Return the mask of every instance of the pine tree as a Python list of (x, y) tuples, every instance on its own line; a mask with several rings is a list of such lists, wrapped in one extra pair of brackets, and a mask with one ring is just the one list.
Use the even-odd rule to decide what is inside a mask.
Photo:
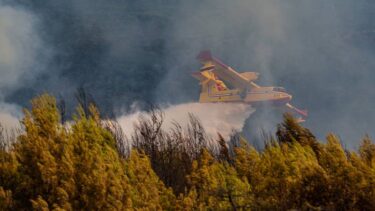
[(319, 156), (320, 152), (319, 144), (314, 136), (309, 129), (302, 127), (291, 114), (287, 113), (284, 114), (284, 119), (283, 123), (279, 124), (278, 127), (276, 134), (279, 143), (290, 143), (297, 142), (301, 144), (303, 146), (309, 146), (313, 149), (317, 156)]
[(9, 190), (4, 190), (3, 187), (0, 186), (0, 210), (9, 210), (13, 207), (13, 203), (12, 192)]
[(0, 184), (0, 206), (5, 209), (27, 209), (31, 207), (37, 210), (113, 210), (136, 209), (171, 209), (173, 204), (174, 196), (157, 177), (151, 168), (147, 157), (142, 157), (135, 152), (128, 161), (122, 157), (117, 150), (114, 138), (110, 132), (102, 126), (99, 114), (96, 108), (92, 106), (89, 109), (91, 115), (87, 116), (80, 107), (73, 123), (69, 127), (61, 125), (59, 115), (54, 98), (48, 95), (43, 95), (32, 100), (32, 111), (25, 110), (25, 115), (23, 122), (26, 131), (18, 137), (18, 141), (10, 152), (1, 151), (0, 155), (1, 161), (0, 169), (5, 171), (0, 173), (0, 178), (3, 179)]
[(129, 158), (125, 163), (126, 174), (129, 179), (129, 183), (131, 186), (130, 192), (130, 196), (132, 203), (132, 208), (140, 209), (145, 210), (173, 210), (175, 202), (175, 197), (171, 189), (167, 189), (162, 182), (151, 168), (151, 164), (147, 156), (143, 154), (139, 153), (135, 150), (133, 150)]
[(14, 194), (19, 206), (31, 207), (30, 201), (41, 201), (42, 198), (47, 204), (47, 208), (60, 207), (66, 209), (71, 209), (71, 204), (66, 203), (66, 194), (67, 196), (66, 186), (71, 186), (73, 173), (71, 166), (73, 161), (69, 160), (71, 151), (70, 148), (71, 146), (68, 141), (65, 130), (60, 124), (60, 118), (57, 109), (55, 99), (48, 95), (43, 95), (32, 100), (32, 107), (31, 111), (25, 110), (25, 116), (22, 122), (25, 128), (25, 133), (19, 137), (19, 141), (15, 147), (15, 153), (19, 166), (17, 170), (20, 176), (19, 183)]
[(366, 164), (372, 168), (375, 168), (375, 144), (373, 144), (369, 136), (365, 136), (363, 140), (359, 149), (359, 152), (362, 159)]
[(0, 129), (0, 210), (186, 210), (291, 210), (375, 210), (375, 146), (367, 135), (363, 140), (358, 152), (344, 150), (338, 138), (332, 134), (328, 134), (326, 143), (319, 142), (309, 130), (296, 123), (292, 117), (287, 115), (277, 131), (277, 141), (271, 140), (263, 150), (257, 150), (242, 139), (234, 149), (230, 148), (221, 136), (217, 146), (210, 145), (203, 128), (195, 117), (190, 116), (190, 124), (185, 132), (178, 123), (168, 132), (160, 130), (161, 119), (155, 114), (151, 121), (142, 121), (136, 134), (134, 148), (127, 151), (128, 155), (124, 157), (124, 150), (118, 149), (118, 138), (103, 122), (96, 107), (92, 105), (86, 105), (86, 109), (79, 107), (71, 123), (63, 125), (55, 98), (46, 94), (33, 99), (31, 110), (25, 110), (25, 116), (22, 121), (24, 131), (18, 137), (4, 145)]
[(360, 172), (353, 166), (344, 150), (341, 145), (339, 140), (334, 134), (329, 134), (327, 137), (327, 143), (322, 151), (321, 156), (318, 161), (325, 170), (329, 176), (328, 187), (327, 191), (329, 195), (329, 204), (327, 205), (329, 208), (342, 210), (343, 209), (354, 209), (358, 208), (358, 200), (359, 192), (361, 191), (357, 185), (360, 184), (363, 178)]
[(188, 177), (190, 189), (185, 198), (182, 199), (182, 208), (189, 210), (203, 210), (207, 209), (214, 210), (226, 210), (247, 209), (251, 208), (252, 202), (253, 200), (250, 186), (246, 181), (242, 181), (238, 176), (234, 168), (230, 166), (227, 162), (217, 162), (207, 150), (203, 150), (199, 160), (193, 162), (193, 168), (192, 172)]

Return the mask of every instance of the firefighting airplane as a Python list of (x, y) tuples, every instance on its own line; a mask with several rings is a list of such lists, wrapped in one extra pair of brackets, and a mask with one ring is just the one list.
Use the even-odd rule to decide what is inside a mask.
[[(248, 103), (255, 107), (268, 104), (283, 108), (298, 114), (297, 122), (304, 122), (307, 115), (307, 111), (298, 109), (289, 103), (293, 97), (282, 87), (263, 87), (258, 85), (253, 82), (258, 78), (259, 73), (253, 72), (247, 72), (239, 73), (216, 58), (211, 55), (210, 51), (202, 51), (197, 58), (203, 65), (199, 72), (192, 73), (192, 76), (200, 81), (201, 90), (199, 102), (203, 103), (226, 102), (237, 102)], [(228, 88), (229, 85), (232, 88)]]

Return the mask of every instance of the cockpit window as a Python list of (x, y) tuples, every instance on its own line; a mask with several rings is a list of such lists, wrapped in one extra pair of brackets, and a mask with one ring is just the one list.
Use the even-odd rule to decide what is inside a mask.
[(285, 88), (281, 87), (275, 87), (274, 86), (273, 91), (282, 92), (286, 92)]

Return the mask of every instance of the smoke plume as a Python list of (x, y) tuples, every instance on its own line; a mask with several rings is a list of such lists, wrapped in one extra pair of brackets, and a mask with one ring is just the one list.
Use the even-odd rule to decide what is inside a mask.
[(9, 103), (5, 101), (6, 97), (10, 95), (16, 90), (29, 84), (39, 73), (43, 71), (43, 64), (47, 61), (43, 61), (41, 50), (43, 45), (38, 35), (37, 29), (37, 18), (30, 12), (19, 7), (5, 6), (0, 0), (0, 123), (6, 128), (18, 127), (18, 119), (20, 116), (20, 106), (13, 103)]
[[(135, 100), (144, 104), (180, 104), (197, 100), (200, 86), (189, 74), (200, 67), (195, 57), (200, 50), (207, 49), (238, 71), (260, 71), (259, 85), (284, 86), (293, 96), (293, 104), (298, 107), (308, 109), (310, 116), (305, 124), (321, 139), (330, 131), (340, 135), (348, 148), (358, 146), (359, 138), (367, 133), (374, 138), (375, 112), (375, 90), (373, 80), (375, 76), (375, 2), (371, 0), (356, 1), (350, 0), (317, 0), (313, 1), (273, 0), (199, 0), (181, 1), (169, 0), (139, 1), (121, 0), (56, 0), (44, 1), (2, 0), (0, 17), (1, 69), (0, 86), (3, 102), (24, 107), (33, 96), (45, 91), (66, 99), (68, 113), (74, 109), (74, 89), (83, 86), (91, 93), (104, 112), (120, 115), (123, 108), (129, 109)], [(255, 112), (243, 127), (245, 132), (251, 130), (254, 125), (271, 125), (258, 122), (277, 122), (282, 114), (271, 115), (268, 110), (264, 112)]]

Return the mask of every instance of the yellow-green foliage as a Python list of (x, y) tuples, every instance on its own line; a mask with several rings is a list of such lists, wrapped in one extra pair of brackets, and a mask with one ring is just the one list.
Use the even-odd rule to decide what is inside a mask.
[[(43, 95), (32, 101), (32, 111), (25, 111), (25, 117), (22, 122), (25, 128), (25, 133), (18, 137), (18, 141), (13, 150), (9, 152), (1, 151), (1, 171), (0, 176), (3, 180), (0, 184), (0, 202), (2, 208), (25, 209), (33, 208), (39, 210), (53, 209), (58, 210), (120, 210), (136, 208), (143, 209), (161, 209), (171, 205), (165, 200), (173, 200), (170, 191), (166, 189), (153, 172), (146, 157), (133, 153), (129, 161), (121, 158), (115, 147), (115, 141), (110, 132), (102, 128), (99, 123), (99, 117), (96, 110), (92, 107), (90, 117), (86, 117), (80, 108), (71, 128), (63, 127), (60, 122), (55, 100), (51, 96)], [(147, 184), (147, 188), (142, 187)]]
[[(0, 210), (186, 210), (287, 210), (291, 209), (304, 210), (375, 210), (375, 146), (366, 135), (358, 152), (344, 150), (338, 138), (332, 134), (328, 135), (325, 143), (317, 141), (309, 130), (296, 123), (291, 116), (286, 115), (283, 123), (279, 125), (276, 140), (269, 141), (264, 150), (256, 150), (242, 138), (240, 144), (233, 148), (228, 148), (223, 140), (219, 140), (220, 150), (215, 150), (204, 144), (204, 136), (200, 136), (199, 140), (184, 136), (179, 126), (169, 134), (165, 132), (141, 136), (145, 141), (134, 145), (129, 155), (122, 154), (118, 147), (118, 136), (104, 126), (96, 108), (92, 106), (88, 108), (78, 108), (72, 122), (67, 125), (61, 125), (59, 112), (54, 98), (48, 95), (43, 95), (32, 100), (32, 110), (25, 110), (25, 116), (22, 121), (24, 130), (10, 147), (0, 147)], [(204, 134), (198, 122), (193, 122), (200, 130), (190, 129), (190, 134)], [(143, 131), (152, 131), (153, 124), (144, 124)]]
[(192, 172), (188, 177), (190, 190), (182, 200), (181, 209), (192, 210), (204, 210), (208, 209), (217, 210), (227, 210), (239, 208), (249, 209), (252, 202), (252, 195), (250, 186), (245, 179), (244, 181), (239, 178), (234, 168), (227, 163), (221, 163), (216, 160), (204, 149), (199, 160), (193, 162)]
[(130, 207), (137, 208), (156, 210), (167, 209), (172, 210), (175, 202), (175, 198), (173, 194), (171, 189), (165, 189), (163, 182), (159, 180), (155, 173), (152, 169), (148, 157), (136, 151), (132, 151), (129, 158), (125, 164), (125, 168), (127, 169), (126, 174), (129, 179), (129, 184), (131, 185), (130, 194), (130, 198), (132, 202), (132, 206)]

